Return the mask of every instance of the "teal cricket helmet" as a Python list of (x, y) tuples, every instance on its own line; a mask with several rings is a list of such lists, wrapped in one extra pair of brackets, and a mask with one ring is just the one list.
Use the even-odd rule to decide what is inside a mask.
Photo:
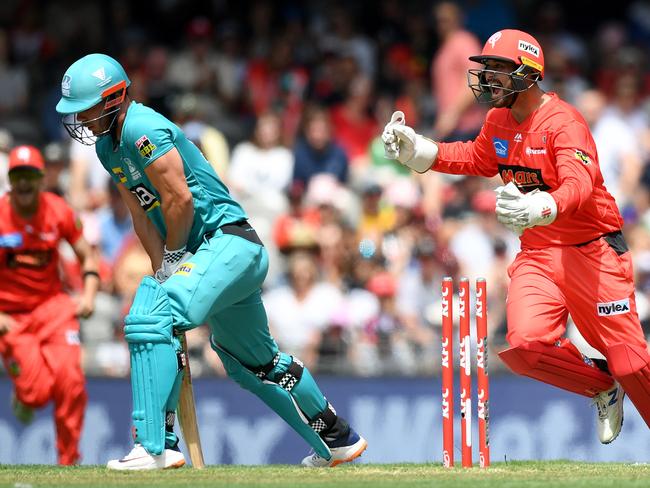
[[(61, 97), (56, 106), (57, 112), (64, 116), (63, 124), (72, 137), (80, 142), (91, 145), (95, 143), (96, 137), (109, 132), (116, 118), (128, 87), (131, 83), (121, 64), (108, 55), (95, 53), (84, 56), (72, 64), (64, 74), (61, 84)], [(77, 119), (76, 115), (98, 104), (105, 100), (104, 111), (95, 120), (114, 115), (107, 129), (100, 133), (92, 134)]]

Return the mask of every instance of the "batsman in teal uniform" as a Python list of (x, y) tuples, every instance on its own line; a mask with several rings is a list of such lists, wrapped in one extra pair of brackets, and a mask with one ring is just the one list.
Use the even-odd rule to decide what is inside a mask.
[(132, 215), (135, 230), (151, 259), (155, 274), (142, 280), (125, 321), (124, 333), (130, 350), (135, 446), (123, 459), (108, 461), (108, 468), (123, 470), (159, 469), (183, 466), (185, 462), (172, 427), (183, 373), (179, 366), (180, 344), (176, 334), (207, 323), (211, 332), (211, 345), (223, 362), (227, 374), (244, 388), (257, 395), (307, 441), (314, 451), (301, 462), (307, 466), (332, 466), (356, 459), (368, 445), (329, 404), (309, 372), (297, 358), (279, 350), (269, 331), (260, 289), (268, 269), (267, 252), (247, 220), (246, 212), (233, 199), (201, 152), (176, 125), (150, 108), (131, 100), (128, 93), (130, 82), (121, 65), (111, 57), (101, 54), (90, 54), (73, 63), (64, 74), (61, 86), (61, 98), (56, 107), (70, 136), (85, 144), (95, 144), (98, 157), (115, 182)]

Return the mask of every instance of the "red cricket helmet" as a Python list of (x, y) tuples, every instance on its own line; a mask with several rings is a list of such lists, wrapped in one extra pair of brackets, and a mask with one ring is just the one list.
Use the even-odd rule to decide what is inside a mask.
[(469, 59), (478, 63), (485, 64), (488, 59), (493, 59), (513, 62), (518, 66), (525, 65), (540, 73), (539, 79), (543, 79), (544, 69), (544, 58), (543, 51), (538, 41), (531, 35), (523, 31), (511, 29), (504, 29), (493, 34), (486, 42), (480, 55), (476, 56), (471, 56)]
[(12, 149), (9, 155), (9, 160), (8, 171), (10, 172), (15, 169), (20, 168), (27, 168), (35, 170), (41, 173), (43, 173), (45, 165), (43, 157), (40, 151), (36, 147), (28, 145), (21, 145)]
[[(503, 61), (515, 64), (514, 69), (510, 72), (495, 71), (486, 67), (468, 70), (468, 84), (478, 101), (482, 103), (493, 103), (498, 100), (514, 95), (510, 102), (510, 107), (519, 93), (527, 90), (543, 78), (544, 70), (544, 57), (542, 49), (538, 41), (532, 36), (522, 31), (510, 29), (505, 29), (495, 33), (487, 40), (480, 55), (470, 56), (469, 60), (486, 65), (489, 60)], [(504, 74), (510, 77), (513, 85), (509, 88), (499, 86), (505, 93), (494, 100), (491, 95), (491, 91), (495, 86), (488, 81), (488, 73), (499, 74)]]

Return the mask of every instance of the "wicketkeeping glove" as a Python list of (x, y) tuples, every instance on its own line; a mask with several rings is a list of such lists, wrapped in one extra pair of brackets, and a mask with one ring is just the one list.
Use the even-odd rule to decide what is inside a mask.
[(382, 140), (384, 145), (385, 157), (389, 159), (396, 159), (401, 163), (419, 173), (423, 173), (430, 169), (436, 159), (438, 152), (438, 147), (435, 142), (423, 136), (418, 134), (410, 127), (405, 125), (405, 118), (404, 113), (399, 110), (393, 113), (390, 121), (386, 125), (382, 134)]
[(557, 215), (557, 205), (551, 194), (537, 190), (523, 195), (513, 182), (509, 182), (507, 185), (499, 187), (495, 190), (497, 194), (496, 208), (497, 220), (516, 233), (520, 235), (524, 229), (540, 225), (549, 225), (554, 221)]
[(160, 268), (155, 272), (154, 277), (159, 283), (162, 283), (168, 279), (177, 269), (181, 264), (189, 259), (194, 255), (190, 252), (187, 252), (185, 246), (177, 250), (168, 250), (165, 245), (163, 259)]

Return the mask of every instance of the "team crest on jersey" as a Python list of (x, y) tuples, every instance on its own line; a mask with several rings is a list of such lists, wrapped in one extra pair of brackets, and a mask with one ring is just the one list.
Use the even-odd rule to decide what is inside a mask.
[(136, 141), (135, 144), (141, 156), (147, 159), (151, 158), (153, 151), (158, 147), (150, 141), (146, 135), (144, 135)]
[(509, 142), (507, 140), (494, 137), (493, 139), (493, 143), (495, 151), (497, 157), (504, 158), (508, 158), (508, 146)]
[(127, 179), (122, 167), (114, 167), (113, 166), (112, 171), (117, 177), (120, 183), (124, 183), (128, 180)]
[(587, 154), (580, 150), (576, 150), (575, 152), (575, 156), (579, 161), (585, 165), (589, 165), (591, 162), (591, 160)]

